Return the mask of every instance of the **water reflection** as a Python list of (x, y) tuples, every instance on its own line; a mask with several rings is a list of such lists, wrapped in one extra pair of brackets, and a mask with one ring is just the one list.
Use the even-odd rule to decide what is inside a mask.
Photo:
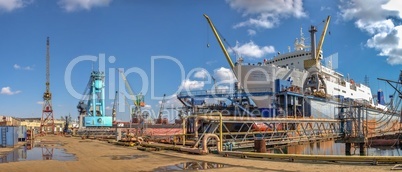
[[(273, 148), (268, 149), (267, 152), (271, 153), (282, 154), (293, 154), (316, 155), (345, 155), (345, 143), (335, 143), (335, 141), (326, 141), (324, 142), (320, 142), (308, 143), (300, 145), (296, 145), (288, 146)], [(401, 156), (402, 154), (401, 150), (397, 147), (373, 147), (369, 148), (365, 148), (365, 156)], [(351, 151), (351, 156), (360, 156), (360, 150), (357, 144), (355, 145), (352, 144)]]
[(52, 160), (67, 161), (76, 160), (75, 156), (74, 154), (66, 153), (65, 150), (57, 147), (56, 148), (54, 144), (50, 145), (42, 144), (37, 144), (33, 146), (30, 144), (26, 145), (5, 154), (0, 154), (0, 163), (15, 162), (21, 161), (38, 160)]
[(315, 155), (344, 155), (345, 153), (345, 148), (344, 144), (336, 143), (333, 141), (327, 141), (325, 142), (317, 142), (309, 143), (302, 145), (297, 145), (285, 147), (283, 148), (286, 150), (287, 154), (296, 154)]
[(229, 165), (211, 162), (201, 161), (194, 161), (190, 162), (183, 162), (178, 164), (160, 167), (157, 168), (152, 171), (156, 172), (175, 171), (179, 171), (198, 170), (203, 170), (220, 168), (229, 167)]

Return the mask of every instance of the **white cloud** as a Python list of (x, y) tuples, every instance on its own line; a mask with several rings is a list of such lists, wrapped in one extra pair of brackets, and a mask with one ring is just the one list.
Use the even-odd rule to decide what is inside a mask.
[(113, 0), (60, 0), (58, 3), (61, 8), (68, 12), (72, 12), (82, 10), (91, 10), (91, 8), (95, 7), (99, 7), (108, 6), (111, 2)]
[(207, 61), (206, 64), (210, 66), (213, 64), (219, 62), (216, 60), (209, 60), (211, 61)]
[(256, 35), (256, 31), (251, 29), (248, 29), (248, 31), (247, 29), (248, 35), (252, 36)]
[(367, 40), (366, 45), (367, 47), (376, 49), (381, 52), (378, 55), (387, 57), (387, 62), (392, 65), (398, 64), (402, 64), (402, 25), (397, 23), (393, 19), (397, 18), (402, 19), (402, 15), (401, 0), (351, 0), (350, 1), (346, 1), (339, 7), (341, 16), (346, 20), (355, 20), (355, 26), (363, 31), (367, 32), (371, 37), (371, 38)]
[(14, 63), (13, 68), (17, 70), (22, 70), (20, 69), (25, 70), (33, 70), (33, 66), (27, 66), (23, 67), (17, 64), (15, 64)]
[(20, 90), (14, 91), (12, 91), (10, 87), (3, 87), (1, 90), (0, 94), (11, 95), (18, 94), (22, 92)]
[(231, 87), (227, 85), (220, 85), (216, 87), (218, 88), (217, 89), (223, 90), (227, 90)]
[(10, 12), (17, 9), (22, 8), (31, 3), (34, 0), (0, 0), (0, 11), (3, 11)]
[(200, 70), (196, 72), (195, 71), (194, 77), (199, 79), (203, 79), (208, 77), (210, 75), (207, 70), (201, 69), (203, 70)]
[(148, 104), (147, 104), (142, 108), (145, 109), (152, 109), (152, 106)]
[(37, 101), (36, 103), (40, 105), (43, 105), (44, 102), (42, 101)]
[(241, 22), (235, 25), (234, 28), (236, 28), (248, 26), (253, 26), (258, 28), (258, 27), (267, 29), (272, 28), (278, 25), (279, 23), (279, 18), (271, 14), (262, 14), (256, 18), (250, 18), (247, 20), (243, 22)]
[(17, 64), (15, 64), (13, 65), (14, 69), (20, 69), (21, 67)]
[(398, 0), (392, 0), (387, 3), (388, 4), (382, 5), (382, 9), (383, 8), (387, 10), (394, 11), (398, 11), (400, 19), (401, 17), (402, 19), (402, 1)]
[(306, 15), (303, 9), (303, 4), (302, 0), (271, 0), (267, 1), (259, 0), (226, 0), (230, 7), (240, 12), (245, 16), (251, 16), (251, 18), (234, 26), (235, 28), (239, 27), (250, 26), (265, 28), (270, 28), (274, 27), (279, 24), (280, 18), (294, 17), (298, 18), (307, 16)]
[(217, 85), (217, 87), (216, 85), (217, 93), (221, 94), (224, 93), (229, 93), (229, 92), (231, 88), (232, 87), (228, 84), (223, 84), (225, 85)]
[(187, 80), (182, 81), (181, 85), (180, 86), (181, 89), (188, 90), (193, 90), (202, 89), (204, 87), (205, 83), (203, 81), (199, 81), (186, 79)]
[(232, 53), (234, 50), (238, 55), (242, 56), (254, 58), (260, 58), (266, 55), (267, 54), (276, 52), (273, 46), (265, 46), (261, 47), (257, 45), (252, 41), (249, 42), (242, 45), (238, 45), (240, 44), (237, 42), (235, 47), (232, 48), (227, 52)]
[(113, 108), (110, 106), (106, 106), (105, 109), (107, 110), (111, 110)]
[(214, 70), (214, 76), (218, 82), (217, 83), (218, 87), (217, 88), (222, 84), (230, 84), (236, 82), (236, 78), (231, 70), (227, 68), (221, 67), (221, 68)]
[[(177, 94), (173, 94), (175, 95), (170, 96), (170, 98), (166, 99), (164, 107), (165, 106), (166, 108), (181, 107), (183, 104), (180, 102), (181, 101), (177, 99)], [(158, 104), (159, 107), (160, 105), (162, 102), (163, 101), (159, 101)]]
[(323, 6), (321, 6), (320, 9), (320, 11), (329, 10), (331, 10), (331, 7)]

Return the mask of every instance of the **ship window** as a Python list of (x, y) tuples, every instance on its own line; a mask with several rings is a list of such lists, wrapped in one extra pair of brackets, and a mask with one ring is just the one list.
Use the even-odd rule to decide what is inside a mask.
[(299, 62), (298, 63), (299, 65)]
[(344, 90), (341, 91), (344, 93), (346, 93), (346, 91)]
[(333, 88), (335, 89), (334, 90), (339, 91), (341, 90), (337, 88)]
[(353, 93), (350, 94), (353, 96)]
[(293, 65), (293, 63), (290, 64)]

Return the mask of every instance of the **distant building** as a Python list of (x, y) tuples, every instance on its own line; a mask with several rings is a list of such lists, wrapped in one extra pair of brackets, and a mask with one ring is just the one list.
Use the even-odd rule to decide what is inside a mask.
[(20, 126), (20, 121), (16, 118), (8, 116), (4, 116), (0, 115), (0, 126)]
[[(29, 129), (34, 129), (38, 131), (40, 130), (41, 118), (18, 118), (7, 116), (1, 116), (0, 114), (0, 126), (26, 126), (28, 130)], [(65, 120), (63, 119), (56, 119), (54, 120), (55, 126), (55, 131), (58, 132), (62, 132), (65, 124)], [(72, 127), (70, 122), (70, 128)]]

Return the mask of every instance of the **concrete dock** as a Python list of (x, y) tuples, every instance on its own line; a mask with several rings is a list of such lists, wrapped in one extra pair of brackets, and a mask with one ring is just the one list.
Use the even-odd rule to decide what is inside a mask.
[[(81, 138), (57, 136), (46, 136), (44, 137), (38, 137), (37, 141), (58, 143), (62, 143), (58, 146), (67, 152), (75, 155), (76, 160), (68, 161), (46, 160), (31, 160), (16, 162), (0, 163), (0, 171), (58, 171), (64, 172), (77, 171), (167, 171), (167, 166), (173, 166), (185, 162), (199, 162), (206, 161), (214, 163), (224, 164), (225, 167), (207, 170), (210, 171), (244, 171), (248, 170), (257, 171), (377, 171), (389, 171), (395, 164), (373, 166), (368, 164), (319, 163), (305, 162), (293, 162), (279, 161), (257, 158), (242, 159), (238, 157), (224, 157), (221, 155), (212, 154), (204, 155), (196, 155), (165, 150), (148, 152), (139, 150), (135, 147), (127, 147), (114, 145), (104, 141), (92, 140), (87, 139), (83, 141)], [(0, 154), (5, 154), (5, 150), (0, 149)], [(211, 167), (214, 165), (206, 165), (205, 167)]]

